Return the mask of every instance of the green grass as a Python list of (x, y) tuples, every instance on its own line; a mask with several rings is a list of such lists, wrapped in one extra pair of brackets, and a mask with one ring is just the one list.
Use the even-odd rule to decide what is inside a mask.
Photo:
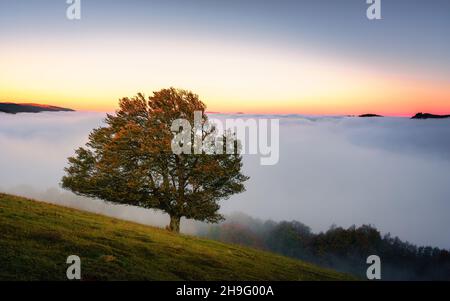
[(82, 280), (350, 280), (350, 276), (328, 270), (300, 261), (261, 251), (194, 237), (174, 234), (164, 230), (94, 214), (0, 193), (0, 280), (66, 280), (66, 260), (69, 255), (78, 255), (81, 259), (81, 268)]

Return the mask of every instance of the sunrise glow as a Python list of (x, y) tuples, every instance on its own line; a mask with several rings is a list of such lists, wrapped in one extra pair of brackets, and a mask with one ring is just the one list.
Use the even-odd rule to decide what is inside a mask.
[[(2, 43), (0, 50), (0, 101), (41, 103), (90, 111), (114, 111), (119, 98), (134, 95), (140, 91), (148, 95), (154, 91), (170, 86), (192, 90), (207, 104), (209, 111), (226, 112), (340, 115), (370, 113), (405, 116), (421, 111), (442, 114), (450, 112), (450, 90), (448, 70), (427, 63), (431, 58), (424, 52), (420, 58), (409, 65), (410, 58), (399, 52), (392, 58), (374, 52), (353, 56), (351, 52), (342, 52), (342, 45), (335, 48), (318, 47), (316, 38), (304, 38), (295, 43), (271, 43), (270, 39), (246, 39), (241, 36), (232, 37), (225, 34), (211, 34), (206, 27), (197, 31), (172, 30), (152, 26), (131, 24), (116, 27), (115, 31), (106, 30), (106, 24), (115, 27), (107, 17), (102, 22), (88, 19), (83, 23), (71, 23), (66, 20), (52, 16), (51, 22), (63, 25), (64, 30), (43, 26), (35, 30), (43, 34), (37, 35), (32, 28), (3, 28)], [(31, 20), (22, 20), (22, 26), (33, 23), (38, 16), (29, 15)], [(349, 37), (357, 39), (359, 32), (348, 32)], [(93, 8), (93, 12), (100, 13), (100, 7)], [(286, 38), (293, 34), (285, 31)]]

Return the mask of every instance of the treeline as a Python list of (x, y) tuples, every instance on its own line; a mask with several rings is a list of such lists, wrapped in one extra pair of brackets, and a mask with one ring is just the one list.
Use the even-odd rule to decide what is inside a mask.
[(226, 222), (201, 228), (199, 235), (220, 241), (258, 248), (278, 253), (283, 255), (308, 261), (323, 266), (365, 278), (368, 265), (365, 261), (369, 255), (378, 255), (381, 259), (382, 280), (450, 280), (450, 254), (448, 250), (430, 247), (419, 247), (394, 237), (389, 234), (383, 235), (373, 226), (365, 225), (358, 227), (352, 226), (347, 229), (340, 227), (333, 226), (327, 231), (316, 234), (307, 226), (297, 221), (285, 222), (262, 221), (243, 215), (235, 215), (227, 218)]

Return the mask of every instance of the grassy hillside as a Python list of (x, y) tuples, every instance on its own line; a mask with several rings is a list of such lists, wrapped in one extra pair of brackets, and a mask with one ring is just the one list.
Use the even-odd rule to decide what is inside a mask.
[(348, 276), (299, 261), (261, 251), (183, 235), (176, 235), (164, 230), (76, 210), (3, 194), (0, 195), (0, 280), (66, 280), (67, 256), (74, 254), (81, 257), (82, 280), (347, 280)]

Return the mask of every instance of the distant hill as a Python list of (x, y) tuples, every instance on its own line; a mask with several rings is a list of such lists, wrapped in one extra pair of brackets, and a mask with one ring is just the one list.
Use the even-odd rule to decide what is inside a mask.
[(354, 280), (351, 276), (298, 260), (255, 249), (184, 235), (175, 234), (162, 229), (147, 226), (99, 215), (0, 193), (0, 280), (66, 280), (67, 256), (74, 254), (81, 258), (82, 265), (81, 274), (82, 280), (296, 280)]
[(28, 113), (51, 112), (55, 112), (66, 111), (64, 112), (74, 111), (74, 110), (66, 108), (59, 107), (47, 105), (30, 103), (8, 103), (0, 102), (0, 112), (8, 113), (12, 114), (21, 113)]
[(428, 113), (417, 113), (416, 115), (411, 118), (412, 119), (439, 119), (450, 118), (450, 115), (436, 115)]
[(363, 114), (361, 115), (357, 116), (359, 117), (383, 117), (383, 116), (375, 114)]

